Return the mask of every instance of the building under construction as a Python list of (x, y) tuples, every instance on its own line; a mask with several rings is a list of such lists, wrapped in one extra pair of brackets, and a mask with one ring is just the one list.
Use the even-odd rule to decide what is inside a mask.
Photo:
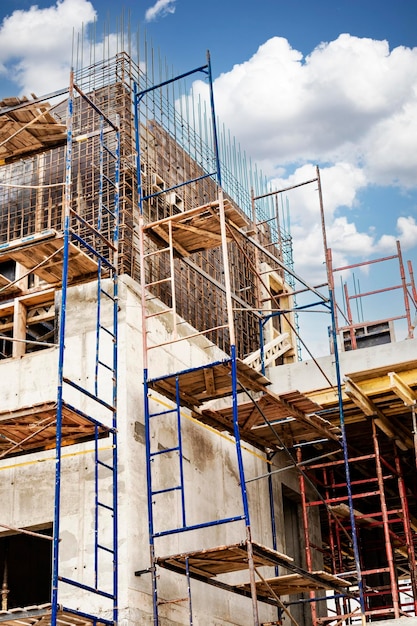
[[(349, 268), (334, 267), (326, 240), (320, 176), (305, 182), (317, 192), (317, 220), (322, 219), (327, 285), (314, 287), (293, 271), (291, 238), (280, 219), (280, 199), (294, 190), (271, 190), (217, 129), (209, 56), (199, 67), (179, 76), (160, 75), (146, 54), (143, 65), (124, 52), (73, 71), (66, 87), (42, 99), (9, 98), (0, 104), (0, 545), (1, 622), (6, 626), (109, 626), (117, 623), (167, 625), (334, 625), (416, 618), (417, 600), (415, 549), (417, 539), (416, 428), (417, 368), (413, 318), (417, 297), (411, 263), (404, 264), (400, 244), (394, 256), (362, 263), (393, 263), (399, 276), (395, 285), (352, 295), (344, 285), (344, 297), (338, 302), (335, 285)], [(312, 358), (299, 327), (299, 314), (312, 310), (324, 312), (329, 330), (329, 357)], [(352, 303), (387, 292), (399, 303), (398, 311), (369, 320), (354, 320)], [(206, 83), (207, 99), (194, 99), (190, 86), (196, 78)]]

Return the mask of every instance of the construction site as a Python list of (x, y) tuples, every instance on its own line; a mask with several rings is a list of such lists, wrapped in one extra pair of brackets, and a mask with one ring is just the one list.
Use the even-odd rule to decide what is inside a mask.
[[(392, 256), (335, 268), (327, 241), (320, 173), (295, 187), (310, 186), (317, 198), (317, 222), (321, 221), (327, 282), (315, 287), (294, 271), (292, 240), (278, 207), (296, 188), (274, 189), (252, 170), (217, 125), (210, 56), (178, 77), (162, 70), (149, 51), (140, 62), (124, 51), (112, 56), (75, 65), (66, 86), (43, 97), (11, 97), (0, 102), (0, 586), (1, 595), (0, 626), (107, 626), (119, 624), (166, 626), (304, 626), (358, 624), (391, 620), (417, 624), (417, 503), (416, 458), (417, 340), (413, 337), (417, 295), (411, 262), (403, 258), (400, 243)], [(390, 263), (397, 276), (394, 283), (362, 293), (337, 286), (353, 269)], [(299, 315), (322, 311), (328, 331), (328, 356), (314, 357), (303, 335)], [(356, 302), (388, 293), (397, 310), (366, 321), (355, 316)], [(207, 84), (207, 101), (193, 96), (191, 86), (196, 79)]]

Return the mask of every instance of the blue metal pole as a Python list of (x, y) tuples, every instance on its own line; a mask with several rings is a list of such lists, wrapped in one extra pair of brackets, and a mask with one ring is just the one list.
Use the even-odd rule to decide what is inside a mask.
[(112, 422), (113, 430), (112, 434), (113, 450), (113, 555), (113, 592), (114, 596), (113, 609), (113, 619), (115, 626), (118, 621), (118, 565), (119, 561), (118, 556), (118, 452), (117, 429), (118, 376), (118, 312), (119, 308), (118, 297), (118, 256), (119, 234), (120, 206), (120, 131), (116, 131), (116, 138), (115, 188), (114, 203), (114, 234), (113, 243), (115, 247), (114, 261), (113, 292), (114, 299), (113, 304), (113, 328), (114, 332), (113, 347), (113, 417)]
[(61, 303), (59, 321), (58, 375), (56, 422), (56, 455), (55, 478), (54, 507), (52, 579), (51, 602), (52, 606), (51, 617), (51, 626), (56, 626), (59, 607), (58, 598), (59, 564), (60, 505), (61, 500), (62, 424), (63, 396), (64, 363), (65, 347), (65, 332), (68, 278), (69, 242), (71, 194), (72, 141), (73, 129), (73, 73), (71, 70), (70, 79), (67, 115), (67, 137), (65, 174), (64, 234)]
[(231, 345), (231, 365), (232, 387), (232, 399), (233, 421), (233, 427), (238, 464), (239, 477), (240, 483), (243, 508), (246, 526), (250, 526), (250, 519), (246, 486), (243, 462), (240, 433), (238, 421), (238, 408), (237, 385), (238, 385), (237, 376), (236, 345)]
[(184, 490), (184, 479), (183, 464), (182, 443), (181, 420), (180, 388), (179, 383), (179, 378), (177, 375), (176, 380), (176, 410), (177, 422), (178, 444), (178, 456), (180, 475), (181, 509), (182, 507), (182, 523), (183, 527), (186, 527), (185, 495)]
[(262, 319), (259, 319), (260, 333), (260, 351), (261, 371), (262, 373), (265, 377), (265, 370), (266, 370), (265, 366), (264, 345), (264, 325), (266, 321)]
[(157, 582), (156, 574), (155, 556), (153, 510), (152, 493), (152, 481), (150, 439), (150, 423), (149, 400), (148, 396), (149, 392), (147, 381), (148, 377), (148, 371), (144, 368), (144, 392), (145, 400), (144, 404), (145, 414), (145, 436), (146, 462), (147, 484), (148, 514), (148, 526), (149, 538), (150, 558), (152, 578), (153, 619), (154, 626), (159, 626), (158, 607)]
[(94, 580), (95, 588), (98, 588), (98, 555), (99, 533), (99, 513), (98, 515), (99, 501), (98, 486), (99, 482), (98, 465), (98, 437), (99, 433), (97, 424), (94, 427), (94, 459), (95, 463), (94, 472), (94, 490), (95, 492), (94, 497), (95, 501), (94, 520)]
[[(100, 335), (101, 313), (101, 261), (98, 256), (97, 281), (97, 306), (96, 329), (96, 343), (95, 366), (95, 393), (97, 397), (99, 394), (99, 371), (100, 349)], [(99, 233), (101, 232), (103, 193), (103, 143), (104, 139), (103, 128), (103, 118), (101, 118), (100, 123), (99, 159), (99, 181), (98, 204), (98, 212), (96, 228)]]

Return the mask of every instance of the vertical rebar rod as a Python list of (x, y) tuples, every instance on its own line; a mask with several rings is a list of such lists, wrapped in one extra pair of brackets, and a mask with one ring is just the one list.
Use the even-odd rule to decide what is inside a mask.
[(173, 239), (172, 224), (171, 220), (168, 224), (169, 234), (169, 259), (170, 273), (171, 295), (172, 322), (173, 334), (173, 339), (175, 340), (178, 338), (177, 325), (176, 294), (175, 273), (174, 248), (173, 245)]
[(211, 112), (212, 129), (213, 137), (213, 144), (215, 155), (217, 178), (217, 182), (220, 188), (222, 186), (222, 182), (220, 161), (216, 118), (214, 102), (213, 84), (212, 77), (211, 63), (210, 54), (207, 50), (207, 67), (209, 87), (209, 93)]

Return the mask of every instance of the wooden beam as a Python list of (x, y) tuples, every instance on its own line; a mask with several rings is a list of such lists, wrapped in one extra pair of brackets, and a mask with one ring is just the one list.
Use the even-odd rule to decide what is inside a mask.
[(26, 351), (26, 345), (24, 341), (26, 338), (26, 315), (27, 311), (25, 306), (18, 300), (16, 298), (14, 305), (14, 313), (13, 336), (13, 348), (12, 355), (14, 358), (23, 356)]
[(208, 368), (203, 370), (203, 373), (207, 392), (209, 396), (213, 395), (214, 394), (216, 389), (214, 377), (214, 373), (212, 368)]
[[(170, 245), (169, 234), (165, 232), (163, 228), (161, 226), (157, 225), (153, 227), (153, 231), (164, 241)], [(179, 244), (177, 242), (173, 241), (173, 248), (182, 256), (189, 256), (189, 251), (184, 248)]]
[(365, 415), (369, 417), (377, 415), (378, 409), (371, 400), (365, 395), (360, 387), (349, 378), (345, 376), (344, 380), (345, 386), (345, 391), (348, 397), (351, 398), (355, 405), (359, 407)]
[(394, 393), (403, 400), (405, 405), (412, 406), (416, 404), (417, 399), (417, 395), (414, 391), (397, 373), (393, 372), (389, 372), (388, 374), (390, 381), (390, 386)]
[(221, 242), (221, 235), (205, 229), (199, 228), (186, 224), (178, 222), (174, 222), (173, 225), (175, 228), (201, 235), (216, 242)]
[(392, 419), (388, 420), (387, 418), (367, 396), (359, 386), (347, 377), (344, 380), (346, 393), (352, 400), (362, 411), (367, 417), (373, 417), (377, 426), (391, 439), (395, 440), (400, 449), (405, 450), (413, 447), (413, 442), (406, 432), (400, 432), (400, 423), (396, 425)]

